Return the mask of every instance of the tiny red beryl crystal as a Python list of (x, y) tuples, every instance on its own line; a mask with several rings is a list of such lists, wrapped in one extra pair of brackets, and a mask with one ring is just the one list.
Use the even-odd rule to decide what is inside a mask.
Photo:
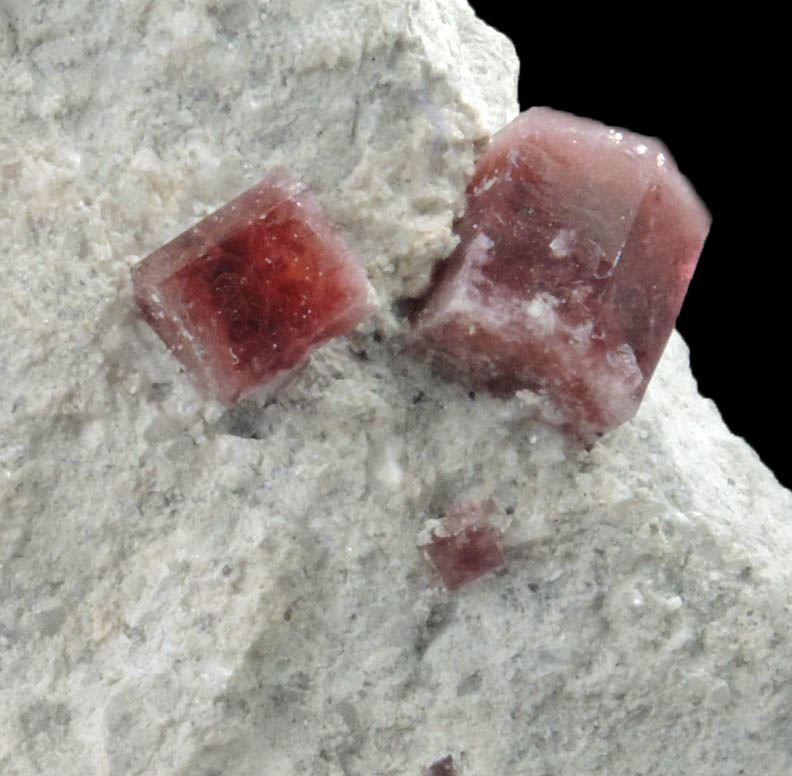
[(450, 755), (433, 763), (425, 772), (425, 776), (459, 776), (455, 768), (453, 759)]
[(374, 294), (362, 266), (328, 220), (314, 196), (302, 185), (279, 170), (147, 257), (132, 270), (136, 298), (148, 322), (206, 392), (227, 404), (240, 400), (283, 371), (294, 367), (314, 348), (333, 337), (347, 333), (375, 309)]
[(433, 532), (430, 543), (423, 547), (447, 588), (456, 589), (502, 566), (505, 560), (498, 539), (497, 533), (489, 523), (489, 516), (495, 509), (493, 502), (487, 501), (482, 504), (467, 502), (457, 505), (450, 510), (443, 522), (443, 536)]
[(505, 396), (525, 388), (535, 393), (534, 405), (540, 418), (563, 429), (575, 441), (588, 444), (634, 415), (674, 325), (710, 225), (709, 214), (659, 141), (545, 108), (529, 109), (498, 133), (479, 162), (467, 190), (467, 209), (456, 228), (461, 243), (442, 265), (413, 323), (412, 346), (446, 374)]

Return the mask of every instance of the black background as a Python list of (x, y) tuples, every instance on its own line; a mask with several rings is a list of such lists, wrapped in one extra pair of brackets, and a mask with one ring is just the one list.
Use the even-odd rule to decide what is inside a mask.
[(773, 200), (780, 197), (789, 205), (789, 191), (768, 191), (768, 185), (782, 170), (767, 172), (767, 164), (784, 165), (785, 124), (775, 122), (765, 88), (771, 72), (762, 72), (760, 54), (748, 28), (727, 30), (714, 19), (698, 19), (651, 9), (640, 17), (634, 5), (621, 5), (613, 18), (603, 18), (599, 8), (588, 18), (572, 6), (538, 15), (529, 6), (523, 18), (519, 3), (471, 2), (478, 16), (513, 40), (521, 63), (519, 94), (521, 109), (543, 104), (662, 139), (711, 212), (714, 221), (676, 327), (690, 347), (692, 369), (702, 395), (714, 400), (731, 431), (745, 438), (784, 485), (792, 488), (792, 466), (784, 444), (789, 435), (789, 313), (791, 307), (786, 264), (792, 261), (786, 232), (792, 220), (774, 215)]

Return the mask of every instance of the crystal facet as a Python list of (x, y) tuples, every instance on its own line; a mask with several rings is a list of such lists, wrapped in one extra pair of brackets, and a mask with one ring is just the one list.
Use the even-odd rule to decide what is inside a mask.
[(150, 324), (206, 392), (225, 403), (233, 403), (259, 388), (278, 374), (298, 364), (311, 350), (333, 337), (346, 333), (374, 310), (374, 294), (362, 266), (328, 220), (314, 196), (302, 185), (279, 170), (146, 258), (133, 268), (133, 282), (138, 303)]
[(412, 333), (412, 349), (428, 356), (447, 375), (505, 396), (528, 388), (538, 417), (563, 429), (575, 441), (587, 444), (634, 415), (673, 327), (709, 228), (709, 214), (659, 141), (545, 108), (531, 108), (499, 132), (479, 162), (467, 191), (467, 210), (456, 227), (461, 243), (441, 267), (415, 318)]
[(489, 523), (489, 516), (496, 510), (493, 501), (486, 501), (482, 504), (467, 502), (454, 506), (445, 517), (443, 524), (443, 536), (433, 532), (430, 543), (423, 547), (447, 588), (456, 589), (502, 566), (504, 562), (504, 557), (495, 531)]

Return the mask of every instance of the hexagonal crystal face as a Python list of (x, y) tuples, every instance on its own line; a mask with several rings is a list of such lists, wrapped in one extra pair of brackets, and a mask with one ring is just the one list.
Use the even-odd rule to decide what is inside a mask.
[(461, 243), (441, 267), (413, 325), (412, 348), (428, 357), (447, 375), (506, 396), (522, 389), (533, 391), (537, 416), (567, 432), (574, 440), (588, 445), (635, 413), (676, 320), (709, 227), (710, 216), (684, 177), (679, 173), (666, 149), (656, 140), (544, 108), (532, 108), (499, 132), (480, 160), (468, 188), (466, 212), (456, 227)]
[(496, 508), (491, 500), (481, 503), (465, 502), (455, 505), (444, 519), (442, 536), (433, 531), (430, 543), (423, 547), (447, 588), (456, 589), (502, 566), (505, 559), (496, 532), (489, 523), (489, 517)]
[(333, 337), (346, 333), (374, 311), (374, 295), (361, 265), (329, 221), (308, 189), (278, 171), (146, 258), (132, 270), (136, 298), (148, 322), (206, 392), (227, 404), (243, 398), (282, 372), (295, 366), (314, 348)]

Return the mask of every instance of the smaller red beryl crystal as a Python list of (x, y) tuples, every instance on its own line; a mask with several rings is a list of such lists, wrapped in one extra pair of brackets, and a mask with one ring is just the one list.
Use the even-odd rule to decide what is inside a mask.
[(531, 108), (500, 131), (478, 163), (467, 190), (467, 211), (455, 227), (461, 242), (442, 266), (413, 323), (412, 346), (448, 375), (505, 396), (525, 388), (536, 394), (533, 405), (540, 418), (563, 429), (573, 440), (587, 445), (634, 415), (673, 328), (709, 228), (709, 214), (659, 141), (544, 108)]
[(360, 263), (325, 216), (316, 198), (302, 185), (279, 170), (137, 264), (132, 271), (136, 299), (150, 325), (188, 369), (198, 384), (210, 395), (228, 404), (247, 396), (280, 373), (297, 365), (310, 351), (331, 338), (347, 333), (375, 309), (374, 294)]
[(454, 766), (453, 758), (450, 755), (437, 761), (425, 771), (425, 776), (458, 776), (457, 772)]
[(430, 543), (423, 546), (447, 588), (456, 589), (502, 566), (504, 562), (504, 557), (498, 541), (497, 532), (490, 526), (488, 518), (496, 508), (491, 500), (482, 504), (466, 503), (457, 505), (450, 510), (443, 522), (443, 536), (433, 532)]

